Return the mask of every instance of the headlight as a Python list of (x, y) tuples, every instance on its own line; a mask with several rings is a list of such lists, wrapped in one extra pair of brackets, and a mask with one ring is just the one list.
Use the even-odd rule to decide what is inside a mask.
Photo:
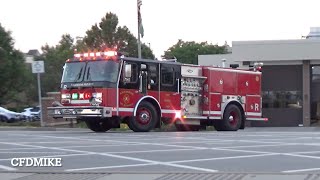
[(64, 99), (69, 99), (71, 97), (70, 94), (61, 94), (61, 98)]

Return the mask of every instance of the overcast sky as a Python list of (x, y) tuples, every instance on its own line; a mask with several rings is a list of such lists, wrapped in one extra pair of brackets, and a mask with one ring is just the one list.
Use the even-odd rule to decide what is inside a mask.
[[(320, 0), (315, 0), (204, 0), (142, 0), (143, 4), (141, 8), (143, 24), (146, 36), (141, 40), (146, 43), (150, 43), (152, 49), (158, 58), (166, 49), (175, 43), (180, 39), (187, 41), (206, 41), (222, 45), (226, 40), (230, 45), (232, 41), (255, 40), (290, 39), (299, 39), (303, 35), (307, 35), (310, 27), (320, 26)], [(47, 43), (50, 45), (56, 45), (61, 38), (62, 34), (69, 33), (73, 37), (80, 36), (84, 36), (86, 31), (95, 23), (100, 22), (101, 18), (108, 12), (112, 12), (118, 15), (119, 19), (120, 25), (126, 25), (134, 35), (137, 35), (137, 19), (136, 0), (23, 0), (0, 0), (0, 23), (8, 30), (12, 31), (13, 38), (15, 39), (15, 47), (25, 52), (31, 49), (38, 49)]]

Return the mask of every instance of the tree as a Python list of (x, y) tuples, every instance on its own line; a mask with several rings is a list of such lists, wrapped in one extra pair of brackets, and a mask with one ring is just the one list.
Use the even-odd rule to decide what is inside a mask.
[(177, 58), (178, 61), (183, 63), (194, 64), (198, 64), (198, 55), (213, 54), (223, 54), (227, 53), (227, 50), (226, 45), (222, 46), (221, 46), (210, 44), (206, 42), (197, 43), (194, 41), (188, 41), (186, 42), (179, 39), (177, 43), (169, 48), (168, 50), (164, 52), (164, 54), (163, 58), (168, 59)]
[(0, 91), (1, 98), (0, 99), (0, 105), (4, 104), (13, 103), (18, 104), (26, 100), (23, 97), (23, 92), (28, 85), (30, 81), (31, 77), (31, 72), (27, 70), (27, 68), (24, 62), (24, 58), (22, 53), (14, 48), (14, 41), (11, 36), (11, 32), (4, 29), (5, 28), (0, 25), (0, 82), (1, 86)]
[[(121, 52), (124, 52), (127, 56), (134, 57), (138, 57), (138, 48), (137, 39), (130, 31), (126, 26), (118, 26), (118, 18), (115, 14), (111, 13), (107, 13), (101, 20), (101, 22), (92, 26), (91, 29), (86, 32), (86, 36), (83, 39), (83, 41), (77, 44), (77, 49), (81, 51), (94, 50), (104, 50), (108, 48), (112, 49), (116, 49)], [(152, 51), (147, 45), (143, 43), (142, 46), (142, 57), (144, 58), (155, 59)]]
[[(124, 52), (129, 56), (137, 57), (137, 40), (132, 34), (126, 26), (118, 27), (118, 18), (115, 14), (107, 13), (105, 17), (103, 17), (99, 25), (95, 24), (86, 32), (86, 36), (82, 38), (77, 38), (76, 41), (68, 34), (63, 35), (58, 45), (54, 46), (45, 45), (41, 48), (43, 52), (42, 56), (38, 58), (45, 60), (45, 74), (41, 75), (42, 77), (42, 93), (53, 91), (59, 91), (62, 74), (63, 69), (62, 68), (66, 60), (73, 57), (74, 51), (83, 52), (97, 50), (104, 50), (108, 48), (117, 48), (120, 52)], [(154, 59), (154, 56), (150, 48), (144, 44), (142, 44), (142, 56), (145, 58), (150, 58)]]
[(63, 67), (64, 64), (67, 59), (72, 57), (74, 53), (75, 46), (74, 43), (74, 39), (68, 34), (64, 34), (58, 44), (59, 45), (53, 46), (46, 45), (42, 47), (43, 54), (39, 59), (43, 59), (45, 64), (45, 74), (41, 75), (43, 76), (42, 81), (42, 90), (44, 94), (44, 92), (59, 91), (60, 89), (60, 84), (62, 75)]

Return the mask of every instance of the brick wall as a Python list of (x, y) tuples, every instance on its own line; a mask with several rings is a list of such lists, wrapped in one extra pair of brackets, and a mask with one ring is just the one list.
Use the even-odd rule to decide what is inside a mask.
[(47, 107), (51, 107), (53, 102), (56, 101), (60, 102), (60, 92), (48, 92), (47, 95), (47, 97), (42, 97), (42, 114), (44, 126), (54, 126), (59, 125), (70, 124), (70, 122), (69, 122), (64, 119), (55, 119), (49, 116), (48, 117), (48, 112)]

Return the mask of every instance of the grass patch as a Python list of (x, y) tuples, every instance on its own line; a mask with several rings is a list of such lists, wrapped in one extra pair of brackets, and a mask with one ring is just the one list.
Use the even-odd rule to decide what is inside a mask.
[(0, 122), (0, 126), (3, 127), (39, 127), (41, 126), (39, 121), (31, 122), (24, 122), (20, 121), (18, 122), (14, 122), (10, 123)]

